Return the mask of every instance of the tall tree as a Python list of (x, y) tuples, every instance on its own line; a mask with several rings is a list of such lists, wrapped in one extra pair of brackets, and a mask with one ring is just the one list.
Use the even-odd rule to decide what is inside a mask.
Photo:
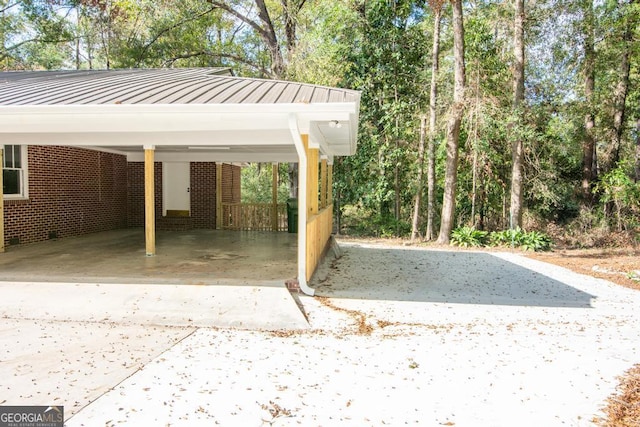
[(432, 0), (431, 3), (434, 15), (434, 22), (432, 56), (432, 72), (430, 90), (429, 113), (429, 132), (427, 164), (427, 218), (426, 239), (431, 240), (434, 238), (435, 230), (434, 220), (435, 216), (436, 175), (436, 133), (437, 112), (436, 108), (438, 91), (437, 82), (439, 70), (440, 41), (441, 23), (441, 17), (444, 0)]
[[(525, 55), (524, 42), (524, 27), (525, 15), (524, 0), (514, 0), (515, 11), (514, 18), (514, 59), (515, 61), (513, 69), (513, 108), (517, 117), (516, 122), (522, 123), (523, 119)], [(522, 132), (516, 131), (513, 136), (514, 140), (512, 144), (512, 163), (511, 186), (510, 209), (510, 228), (522, 227), (523, 197), (523, 141)]]
[(418, 151), (418, 155), (417, 159), (418, 167), (417, 175), (416, 179), (417, 183), (416, 193), (414, 199), (414, 206), (412, 222), (411, 240), (413, 241), (417, 240), (420, 236), (419, 230), (421, 206), (422, 202), (423, 184), (424, 158), (426, 131), (426, 117), (420, 117), (420, 130)]
[(582, 180), (581, 187), (583, 203), (589, 205), (592, 203), (592, 183), (595, 177), (596, 166), (595, 163), (595, 152), (596, 148), (594, 132), (595, 132), (594, 96), (595, 84), (595, 72), (596, 56), (594, 43), (595, 21), (593, 6), (593, 0), (585, 0), (583, 10), (584, 17), (582, 27), (584, 33), (583, 38), (584, 60), (583, 66), (584, 84), (584, 103), (585, 107), (584, 128), (582, 146)]
[(451, 0), (453, 5), (453, 20), (452, 24), (454, 36), (454, 89), (453, 104), (450, 111), (447, 126), (446, 149), (445, 183), (439, 236), (437, 242), (441, 244), (449, 243), (451, 233), (455, 219), (455, 206), (458, 160), (459, 137), (461, 124), (464, 113), (465, 68), (464, 47), (464, 32), (462, 0)]
[(619, 45), (621, 50), (620, 57), (620, 62), (618, 74), (618, 81), (613, 94), (613, 129), (610, 159), (607, 170), (611, 170), (616, 167), (620, 159), (620, 153), (625, 122), (626, 106), (626, 101), (629, 89), (630, 62), (632, 35), (630, 7), (636, 0), (618, 0), (617, 13), (621, 18), (622, 22), (621, 37), (619, 41)]

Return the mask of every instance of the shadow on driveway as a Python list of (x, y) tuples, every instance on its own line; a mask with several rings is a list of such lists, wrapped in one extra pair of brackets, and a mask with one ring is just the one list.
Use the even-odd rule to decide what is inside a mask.
[(550, 307), (591, 308), (594, 296), (567, 284), (530, 269), (515, 264), (489, 253), (380, 247), (340, 242), (344, 255), (330, 265), (323, 265), (324, 272), (314, 284), (317, 295), (335, 298), (473, 304)]

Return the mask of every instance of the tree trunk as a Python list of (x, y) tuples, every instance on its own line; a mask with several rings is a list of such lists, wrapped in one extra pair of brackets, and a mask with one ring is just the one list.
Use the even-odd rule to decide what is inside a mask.
[[(632, 38), (631, 26), (629, 22), (631, 18), (629, 16), (625, 16), (624, 29), (622, 40), (622, 55), (621, 59), (619, 80), (613, 95), (614, 95), (613, 132), (612, 150), (608, 170), (614, 169), (618, 164), (620, 157), (620, 152), (624, 128), (626, 99), (628, 94), (630, 69), (630, 46)], [(624, 3), (618, 5), (619, 8), (628, 8), (630, 4)], [(632, 12), (627, 11), (623, 11), (621, 15), (627, 15)]]
[[(519, 119), (518, 122), (522, 123), (523, 113), (522, 111), (524, 98), (524, 72), (525, 64), (524, 41), (524, 23), (525, 17), (524, 0), (514, 0), (515, 6), (514, 33), (514, 53), (515, 61), (513, 73), (514, 94), (513, 103), (513, 107)], [(512, 144), (512, 166), (511, 187), (510, 210), (510, 228), (514, 229), (522, 226), (523, 196), (523, 141), (520, 132), (516, 132), (514, 140)]]
[(636, 122), (636, 130), (635, 153), (635, 181), (636, 183), (640, 182), (640, 116)]
[(464, 33), (462, 0), (452, 0), (453, 9), (454, 55), (454, 98), (447, 126), (446, 159), (445, 184), (439, 236), (437, 242), (443, 244), (449, 243), (455, 217), (455, 204), (457, 177), (459, 136), (462, 119), (464, 112), (465, 68), (464, 57)]
[(423, 169), (425, 145), (426, 133), (426, 117), (422, 117), (420, 121), (420, 133), (418, 149), (418, 156), (417, 160), (418, 164), (417, 181), (417, 186), (414, 201), (414, 208), (412, 222), (412, 227), (411, 240), (414, 241), (419, 238), (419, 222), (423, 189)]
[(592, 0), (588, 0), (585, 8), (584, 45), (584, 85), (586, 110), (584, 122), (584, 136), (582, 144), (583, 154), (583, 168), (581, 188), (583, 203), (589, 207), (593, 202), (592, 183), (595, 176), (594, 172), (595, 168), (595, 150), (596, 148), (594, 135), (595, 119), (593, 111), (593, 97), (595, 85), (595, 60), (594, 37), (594, 21)]
[(284, 59), (282, 55), (274, 27), (264, 0), (255, 0), (258, 11), (258, 15), (263, 24), (262, 26), (263, 32), (261, 32), (262, 37), (266, 44), (271, 57), (272, 67), (272, 71), (275, 77), (280, 77), (284, 74), (285, 66)]
[(432, 70), (430, 94), (429, 115), (429, 133), (427, 171), (428, 188), (427, 215), (427, 228), (425, 236), (426, 240), (432, 240), (434, 236), (435, 198), (435, 186), (436, 182), (435, 169), (435, 142), (437, 113), (436, 109), (437, 103), (437, 80), (439, 67), (440, 34), (442, 3), (434, 5), (434, 25), (433, 36), (432, 59)]

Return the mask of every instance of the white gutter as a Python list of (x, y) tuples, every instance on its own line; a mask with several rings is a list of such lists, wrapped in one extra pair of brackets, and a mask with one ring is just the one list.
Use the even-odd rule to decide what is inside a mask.
[(314, 296), (315, 290), (309, 287), (306, 278), (306, 239), (307, 209), (307, 170), (308, 166), (306, 153), (299, 129), (297, 117), (294, 113), (289, 116), (289, 126), (298, 156), (298, 179), (299, 183), (298, 194), (298, 247), (297, 251), (298, 279), (300, 290), (307, 295)]

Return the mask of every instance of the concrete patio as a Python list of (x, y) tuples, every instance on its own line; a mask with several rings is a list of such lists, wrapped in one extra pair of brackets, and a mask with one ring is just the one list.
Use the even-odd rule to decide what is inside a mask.
[(157, 255), (152, 257), (145, 256), (144, 230), (140, 228), (129, 228), (12, 247), (8, 247), (6, 253), (0, 253), (0, 281), (71, 282), (157, 284), (196, 284), (201, 285), (230, 284), (262, 284), (275, 281), (281, 283), (296, 276), (296, 234), (269, 232), (249, 232), (212, 230), (166, 231), (157, 233)]
[[(4, 404), (64, 405), (67, 427), (163, 425), (187, 426), (232, 425), (321, 425), (366, 426), (392, 425), (521, 426), (589, 426), (616, 387), (617, 376), (638, 362), (639, 292), (514, 254), (432, 250), (408, 247), (342, 241), (343, 258), (325, 264), (313, 283), (320, 297), (299, 296), (310, 326), (282, 331), (256, 325), (247, 328), (210, 326), (205, 323), (208, 303), (216, 302), (198, 291), (224, 289), (224, 285), (33, 284), (15, 283), (0, 287), (1, 342), (0, 359)], [(281, 318), (261, 294), (254, 295), (255, 319)], [(38, 297), (39, 303), (14, 296), (19, 293)], [(255, 286), (229, 286), (230, 294)], [(182, 292), (178, 305), (171, 299)]]

